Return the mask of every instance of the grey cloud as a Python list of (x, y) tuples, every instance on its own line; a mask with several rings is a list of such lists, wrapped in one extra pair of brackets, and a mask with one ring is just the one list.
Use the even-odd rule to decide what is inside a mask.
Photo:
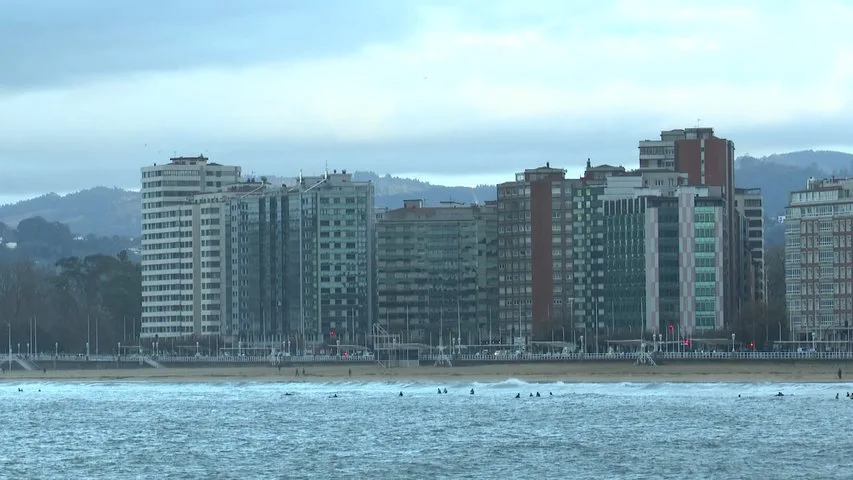
[(93, 77), (141, 71), (183, 69), (201, 66), (239, 66), (258, 62), (288, 59), (314, 58), (351, 52), (370, 42), (398, 39), (408, 34), (415, 20), (414, 13), (406, 3), (393, 0), (320, 0), (312, 2), (297, 0), (151, 0), (143, 2), (127, 2), (92, 0), (4, 0), (0, 5), (0, 88), (14, 89), (35, 88), (62, 83), (80, 81)]

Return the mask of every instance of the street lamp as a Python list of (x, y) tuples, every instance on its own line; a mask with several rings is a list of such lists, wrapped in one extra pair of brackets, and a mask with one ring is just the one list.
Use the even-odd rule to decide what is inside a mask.
[(732, 344), (732, 352), (735, 352), (735, 342), (736, 334), (734, 333), (731, 334)]

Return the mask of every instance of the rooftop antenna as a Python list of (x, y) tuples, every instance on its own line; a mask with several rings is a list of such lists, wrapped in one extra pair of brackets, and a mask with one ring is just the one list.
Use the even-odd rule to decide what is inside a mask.
[(300, 168), (299, 175), (299, 184), (303, 184), (304, 182), (302, 170)]
[(696, 123), (696, 127), (699, 128), (701, 127), (702, 120), (701, 118), (697, 118)]
[(328, 162), (326, 159), (325, 163), (325, 167), (324, 178), (327, 179), (328, 179), (329, 175), (328, 170)]

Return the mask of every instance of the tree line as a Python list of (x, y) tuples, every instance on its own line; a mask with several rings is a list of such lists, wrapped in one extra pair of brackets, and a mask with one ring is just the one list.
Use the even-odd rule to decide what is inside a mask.
[(141, 295), (141, 266), (129, 258), (126, 251), (115, 256), (98, 254), (81, 257), (72, 256), (60, 259), (53, 265), (41, 264), (28, 259), (16, 259), (0, 264), (0, 337), (3, 341), (0, 351), (6, 353), (10, 336), (13, 351), (53, 353), (57, 348), (61, 354), (84, 353), (88, 341), (90, 353), (115, 353), (118, 343), (135, 344), (140, 329)]
[(739, 318), (732, 324), (731, 333), (735, 334), (738, 342), (756, 350), (768, 350), (774, 341), (790, 341), (791, 334), (785, 299), (785, 258), (784, 245), (774, 245), (766, 248), (764, 252), (766, 283), (766, 303), (756, 302), (749, 302), (742, 307)]

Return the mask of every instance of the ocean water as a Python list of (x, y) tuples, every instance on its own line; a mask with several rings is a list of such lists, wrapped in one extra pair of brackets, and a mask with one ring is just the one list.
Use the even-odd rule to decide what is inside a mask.
[[(532, 384), (510, 380), (499, 383), (404, 384), (384, 383), (286, 384), (241, 382), (225, 383), (24, 383), (0, 382), (0, 478), (312, 478), (430, 479), (453, 478), (489, 479), (642, 478), (853, 478), (853, 400), (845, 399), (845, 391), (853, 391), (853, 384)], [(437, 395), (437, 387), (448, 388), (448, 394)], [(542, 398), (528, 397), (538, 391)], [(780, 390), (787, 396), (773, 397)]]

